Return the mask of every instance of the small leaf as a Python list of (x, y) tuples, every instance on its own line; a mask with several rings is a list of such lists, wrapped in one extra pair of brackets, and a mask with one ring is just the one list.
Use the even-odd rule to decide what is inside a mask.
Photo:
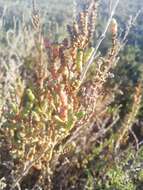
[(85, 112), (81, 111), (76, 114), (76, 115), (78, 119), (82, 119), (85, 115)]
[(30, 102), (34, 102), (35, 98), (35, 97), (31, 89), (27, 89), (26, 92), (27, 95)]
[(79, 49), (77, 54), (76, 63), (77, 71), (80, 72), (82, 71), (82, 67), (83, 57), (83, 50)]
[(84, 63), (87, 63), (92, 55), (95, 49), (95, 48), (92, 47), (90, 48), (84, 53), (83, 60)]

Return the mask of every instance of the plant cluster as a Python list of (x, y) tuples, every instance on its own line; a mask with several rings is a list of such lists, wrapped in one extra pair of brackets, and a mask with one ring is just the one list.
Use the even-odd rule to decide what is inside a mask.
[[(13, 32), (7, 32), (7, 42), (9, 47), (6, 51), (2, 53), (1, 60), (2, 64), (1, 89), (0, 93), (2, 98), (0, 104), (0, 113), (1, 123), (0, 134), (2, 141), (0, 148), (7, 149), (10, 159), (13, 164), (10, 171), (11, 181), (7, 188), (14, 189), (32, 189), (39, 185), (43, 190), (54, 189), (82, 189), (87, 186), (90, 189), (95, 189), (93, 176), (98, 179), (102, 174), (102, 166), (103, 168), (105, 177), (109, 179), (110, 183), (105, 183), (106, 189), (122, 189), (126, 186), (126, 189), (134, 189), (131, 180), (127, 181), (128, 187), (122, 182), (129, 177), (122, 170), (122, 166), (116, 166), (112, 169), (108, 168), (116, 161), (114, 160), (123, 146), (128, 146), (129, 142), (129, 134), (132, 134), (137, 150), (139, 147), (139, 142), (132, 128), (140, 108), (142, 95), (142, 87), (140, 83), (135, 87), (132, 99), (132, 106), (122, 121), (120, 118), (120, 105), (111, 106), (119, 92), (119, 84), (110, 87), (109, 82), (114, 76), (113, 72), (119, 60), (119, 54), (124, 45), (128, 31), (128, 29), (123, 39), (119, 39), (117, 21), (111, 17), (110, 28), (111, 45), (104, 56), (100, 54), (96, 54), (101, 41), (105, 38), (106, 30), (97, 42), (97, 47), (93, 47), (93, 38), (97, 21), (97, 13), (100, 0), (84, 1), (82, 10), (72, 24), (67, 26), (69, 37), (60, 42), (53, 42), (49, 39), (44, 37), (41, 17), (39, 11), (33, 2), (33, 12), (30, 26), (24, 25), (21, 26), (21, 30), (16, 36)], [(94, 175), (91, 174), (89, 165), (97, 160), (96, 170)], [(4, 55), (5, 53), (9, 55), (7, 60), (10, 61), (7, 70), (4, 63), (6, 61)], [(85, 171), (86, 175), (82, 178), (87, 178), (82, 185), (79, 181)], [(9, 69), (14, 76), (12, 82), (9, 76)], [(19, 63), (17, 67), (12, 67), (10, 63)], [(97, 181), (101, 189), (102, 184), (100, 180)], [(90, 66), (94, 69), (91, 76)], [(141, 171), (138, 179), (142, 179)], [(23, 30), (23, 35), (20, 34)]]

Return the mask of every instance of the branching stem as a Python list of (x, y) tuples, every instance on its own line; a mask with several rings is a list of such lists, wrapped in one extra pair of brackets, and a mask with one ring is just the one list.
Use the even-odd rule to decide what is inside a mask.
[(107, 32), (110, 24), (115, 13), (117, 7), (120, 1), (121, 0), (117, 0), (115, 3), (115, 4), (112, 10), (109, 18), (105, 28), (102, 34), (97, 42), (97, 44), (93, 53), (91, 56), (91, 57), (87, 63), (86, 63), (84, 68), (83, 69), (83, 73), (81, 75), (81, 79), (80, 77), (81, 85), (84, 80), (86, 76), (86, 74), (88, 71), (94, 60), (100, 46), (103, 40), (105, 39), (106, 35)]

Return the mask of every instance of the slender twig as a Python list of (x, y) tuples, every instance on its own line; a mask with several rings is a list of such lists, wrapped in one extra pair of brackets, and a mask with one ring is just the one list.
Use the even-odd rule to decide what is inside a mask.
[(5, 6), (3, 10), (2, 17), (1, 15), (0, 22), (0, 30), (2, 30), (4, 17), (7, 10), (7, 6)]
[(107, 32), (113, 17), (115, 13), (117, 7), (120, 1), (121, 0), (117, 0), (115, 3), (115, 4), (112, 10), (109, 18), (105, 28), (97, 43), (97, 44), (93, 53), (91, 56), (91, 57), (87, 63), (86, 63), (84, 68), (83, 69), (83, 73), (81, 75), (80, 82), (82, 83), (84, 81), (86, 74), (94, 60), (98, 50), (103, 40), (105, 39), (106, 35)]
[[(11, 188), (11, 190), (15, 189), (16, 186), (20, 183), (24, 176), (26, 176), (31, 168), (32, 168), (34, 164), (40, 160), (41, 160), (42, 157), (49, 151), (49, 147), (46, 148), (46, 149), (41, 152), (42, 153), (38, 155), (33, 161), (29, 161), (29, 163), (28, 164), (26, 163), (23, 171), (21, 175), (16, 179)], [(53, 142), (52, 147), (50, 151), (48, 162), (50, 161), (52, 157), (53, 151), (57, 142), (55, 143), (54, 144)], [(27, 164), (27, 167), (26, 165)]]
[(132, 27), (135, 23), (141, 13), (141, 10), (139, 10), (136, 14), (134, 18), (132, 18), (128, 26), (127, 27), (126, 31), (123, 38), (121, 42), (121, 47), (122, 49), (125, 45), (127, 41), (127, 38), (129, 34)]
[(137, 151), (139, 148), (139, 144), (138, 139), (136, 135), (132, 129), (130, 128), (129, 130), (134, 138), (135, 139), (136, 147)]
[[(114, 125), (118, 122), (120, 118), (118, 114), (117, 116), (113, 122), (106, 128), (101, 128), (98, 132), (95, 137), (96, 140), (107, 133), (110, 129), (112, 129)], [(79, 128), (75, 131), (74, 132), (74, 133), (70, 139), (68, 139), (68, 142), (67, 140), (66, 145), (70, 144), (76, 139), (78, 139), (80, 132), (81, 129), (85, 130), (83, 128), (83, 126)], [(89, 128), (92, 128), (95, 123), (95, 121), (93, 122), (92, 123)]]

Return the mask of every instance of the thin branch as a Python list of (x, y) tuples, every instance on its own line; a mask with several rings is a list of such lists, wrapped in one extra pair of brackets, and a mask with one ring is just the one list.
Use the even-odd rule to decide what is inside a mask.
[(97, 44), (93, 53), (91, 57), (87, 63), (86, 64), (83, 70), (83, 74), (82, 72), (80, 80), (81, 84), (83, 82), (87, 72), (89, 69), (94, 60), (98, 50), (103, 40), (105, 39), (106, 35), (107, 32), (113, 17), (115, 13), (117, 7), (120, 1), (121, 0), (117, 0), (115, 3), (115, 4), (112, 10), (109, 18), (105, 28), (102, 34), (97, 42)]
[[(114, 125), (118, 122), (120, 118), (118, 114), (117, 116), (113, 122), (109, 125), (108, 124), (107, 128), (101, 128), (98, 132), (98, 134), (97, 132), (95, 138), (96, 140), (104, 135), (113, 128)], [(84, 131), (83, 126), (79, 128), (75, 131), (74, 132), (71, 138), (69, 139), (68, 140), (65, 145), (65, 146), (69, 144), (70, 144), (75, 141), (76, 138), (77, 140), (80, 134), (80, 130), (83, 129)], [(95, 121), (93, 122), (92, 123), (89, 127), (89, 129), (92, 128), (95, 123)]]
[(130, 31), (132, 27), (135, 23), (141, 13), (141, 10), (139, 10), (136, 14), (134, 18), (130, 18), (132, 19), (129, 21), (129, 25), (128, 25), (125, 33), (123, 38), (121, 42), (122, 47), (124, 47), (126, 43), (127, 39), (127, 35), (128, 36)]
[[(29, 171), (33, 166), (36, 162), (37, 162), (49, 151), (49, 147), (48, 147), (40, 153), (33, 161), (28, 161), (30, 162), (26, 163), (24, 169), (22, 173), (15, 181), (12, 185), (11, 190), (16, 189), (14, 188), (18, 186), (16, 185), (19, 185), (23, 178), (23, 177), (27, 175)], [(56, 142), (52, 144), (52, 146), (49, 156), (48, 162), (51, 160), (54, 149), (57, 142)]]
[(136, 149), (139, 150), (139, 144), (138, 139), (136, 135), (132, 129), (130, 128), (129, 130), (133, 137), (134, 137), (136, 145)]

